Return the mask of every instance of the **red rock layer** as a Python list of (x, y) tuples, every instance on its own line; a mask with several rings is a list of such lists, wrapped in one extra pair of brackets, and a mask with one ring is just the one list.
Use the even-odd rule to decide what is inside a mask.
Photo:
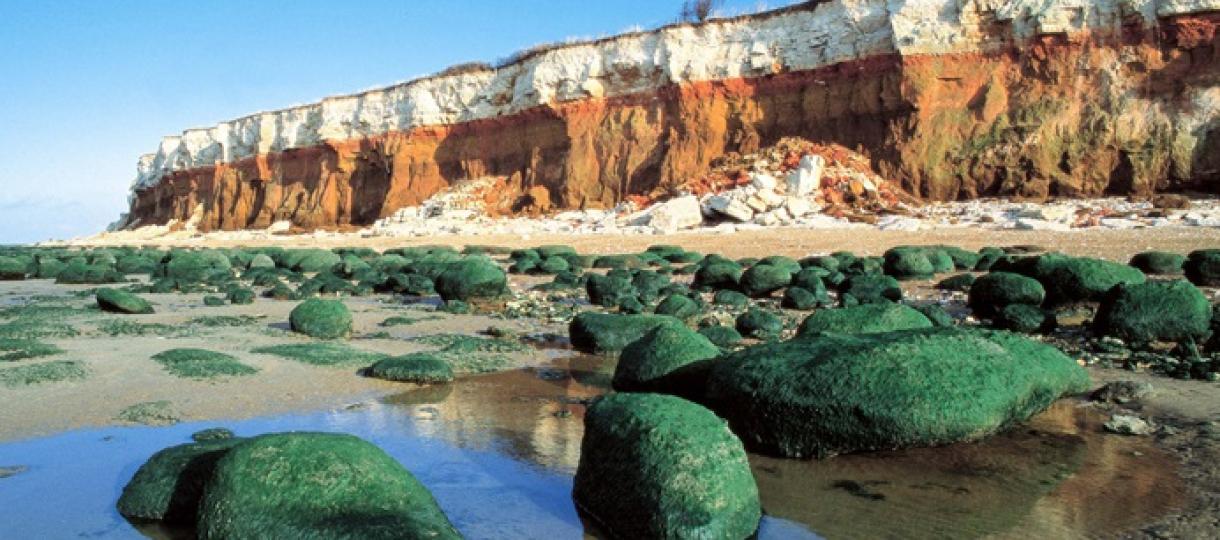
[(203, 204), (202, 230), (261, 228), (283, 219), (305, 228), (363, 225), (420, 202), (452, 182), (482, 176), (504, 176), (513, 195), (545, 191), (556, 208), (609, 207), (627, 196), (663, 189), (704, 171), (712, 160), (729, 152), (748, 153), (788, 135), (846, 145), (869, 155), (879, 173), (921, 197), (942, 200), (998, 195), (1029, 197), (1140, 194), (1177, 189), (1216, 190), (1220, 183), (1220, 126), (1214, 118), (1204, 125), (1195, 144), (1185, 149), (1168, 122), (1191, 111), (1191, 91), (1220, 86), (1220, 13), (1165, 19), (1156, 30), (1133, 26), (1117, 36), (1043, 36), (1031, 43), (991, 53), (872, 57), (810, 71), (665, 87), (653, 93), (551, 105), (500, 118), (424, 128), (273, 153), (238, 162), (177, 172), (135, 195), (131, 223), (143, 225), (188, 219), (197, 205)]

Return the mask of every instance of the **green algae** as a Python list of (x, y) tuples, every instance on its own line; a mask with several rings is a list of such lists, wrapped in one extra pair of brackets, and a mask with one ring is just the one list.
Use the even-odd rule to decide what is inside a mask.
[(222, 353), (200, 349), (183, 348), (164, 351), (153, 356), (153, 360), (160, 364), (171, 374), (178, 377), (196, 379), (207, 379), (230, 376), (242, 376), (256, 374), (258, 370), (240, 362), (233, 356)]

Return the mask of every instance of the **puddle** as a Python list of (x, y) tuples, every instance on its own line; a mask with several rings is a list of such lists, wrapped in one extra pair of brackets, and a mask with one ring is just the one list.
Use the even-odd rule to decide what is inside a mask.
[[(0, 480), (0, 537), (190, 538), (190, 532), (129, 524), (113, 508), (123, 486), (148, 456), (167, 446), (188, 442), (191, 432), (222, 425), (244, 437), (272, 431), (305, 430), (346, 432), (370, 440), (400, 461), (430, 489), (451, 520), (467, 538), (573, 538), (597, 536), (577, 515), (569, 495), (578, 460), (586, 402), (606, 390), (613, 372), (612, 359), (573, 355), (543, 367), (466, 379), (455, 384), (414, 389), (382, 400), (359, 403), (333, 410), (224, 422), (191, 423), (159, 428), (111, 428), (74, 431), (50, 437), (0, 445), (0, 463), (24, 465), (23, 473)], [(1175, 462), (1142, 439), (1100, 435), (1093, 414), (1066, 401), (1021, 429), (978, 444), (841, 457), (820, 461), (796, 461), (750, 456), (766, 513), (759, 538), (871, 537), (1095, 536), (1146, 522), (1184, 503), (1184, 489), (1173, 471)]]

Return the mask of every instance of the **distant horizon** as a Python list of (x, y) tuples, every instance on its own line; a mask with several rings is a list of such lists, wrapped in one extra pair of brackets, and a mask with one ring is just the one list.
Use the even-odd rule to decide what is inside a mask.
[[(0, 109), (0, 144), (11, 152), (0, 164), (0, 244), (24, 244), (96, 234), (127, 210), (127, 194), (140, 156), (154, 151), (162, 138), (191, 129), (208, 129), (229, 120), (410, 82), (458, 64), (482, 61), (492, 63), (542, 43), (608, 37), (632, 30), (649, 30), (676, 22), (682, 2), (647, 2), (639, 0), (593, 5), (577, 10), (555, 9), (550, 1), (530, 0), (509, 5), (481, 0), (406, 6), (384, 0), (335, 14), (333, 6), (315, 1), (291, 3), (272, 1), (250, 5), (229, 0), (213, 3), (188, 21), (150, 1), (111, 5), (77, 0), (51, 4), (20, 2), (0, 6), (0, 31), (16, 45), (0, 53), (0, 66), (14, 83), (0, 89), (5, 108)], [(777, 8), (796, 2), (725, 1), (718, 15), (729, 16)], [(398, 51), (429, 47), (426, 55), (402, 55)], [(463, 28), (480, 39), (464, 39), (452, 28)], [(152, 30), (179, 29), (178, 35)], [(378, 47), (366, 47), (372, 34)], [(370, 12), (386, 16), (360, 19)], [(411, 25), (417, 19), (430, 24)]]

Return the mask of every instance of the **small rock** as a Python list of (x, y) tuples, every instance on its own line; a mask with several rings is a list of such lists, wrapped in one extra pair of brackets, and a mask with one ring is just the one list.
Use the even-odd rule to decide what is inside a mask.
[(1127, 380), (1123, 380), (1107, 383), (1092, 393), (1090, 397), (1095, 401), (1123, 404), (1141, 401), (1155, 394), (1151, 383)]
[(777, 180), (773, 177), (767, 174), (756, 174), (751, 175), (751, 185), (762, 191), (770, 191), (775, 189), (778, 184)]
[(649, 224), (658, 231), (667, 233), (700, 225), (703, 220), (702, 212), (697, 198), (691, 194), (686, 196), (678, 197), (654, 207), (651, 213)]
[(793, 218), (799, 218), (813, 211), (813, 206), (808, 200), (798, 197), (787, 197), (784, 208)]
[(1146, 421), (1138, 417), (1131, 415), (1116, 414), (1111, 416), (1110, 420), (1104, 424), (1104, 428), (1110, 432), (1123, 435), (1145, 436), (1153, 433), (1153, 426)]

